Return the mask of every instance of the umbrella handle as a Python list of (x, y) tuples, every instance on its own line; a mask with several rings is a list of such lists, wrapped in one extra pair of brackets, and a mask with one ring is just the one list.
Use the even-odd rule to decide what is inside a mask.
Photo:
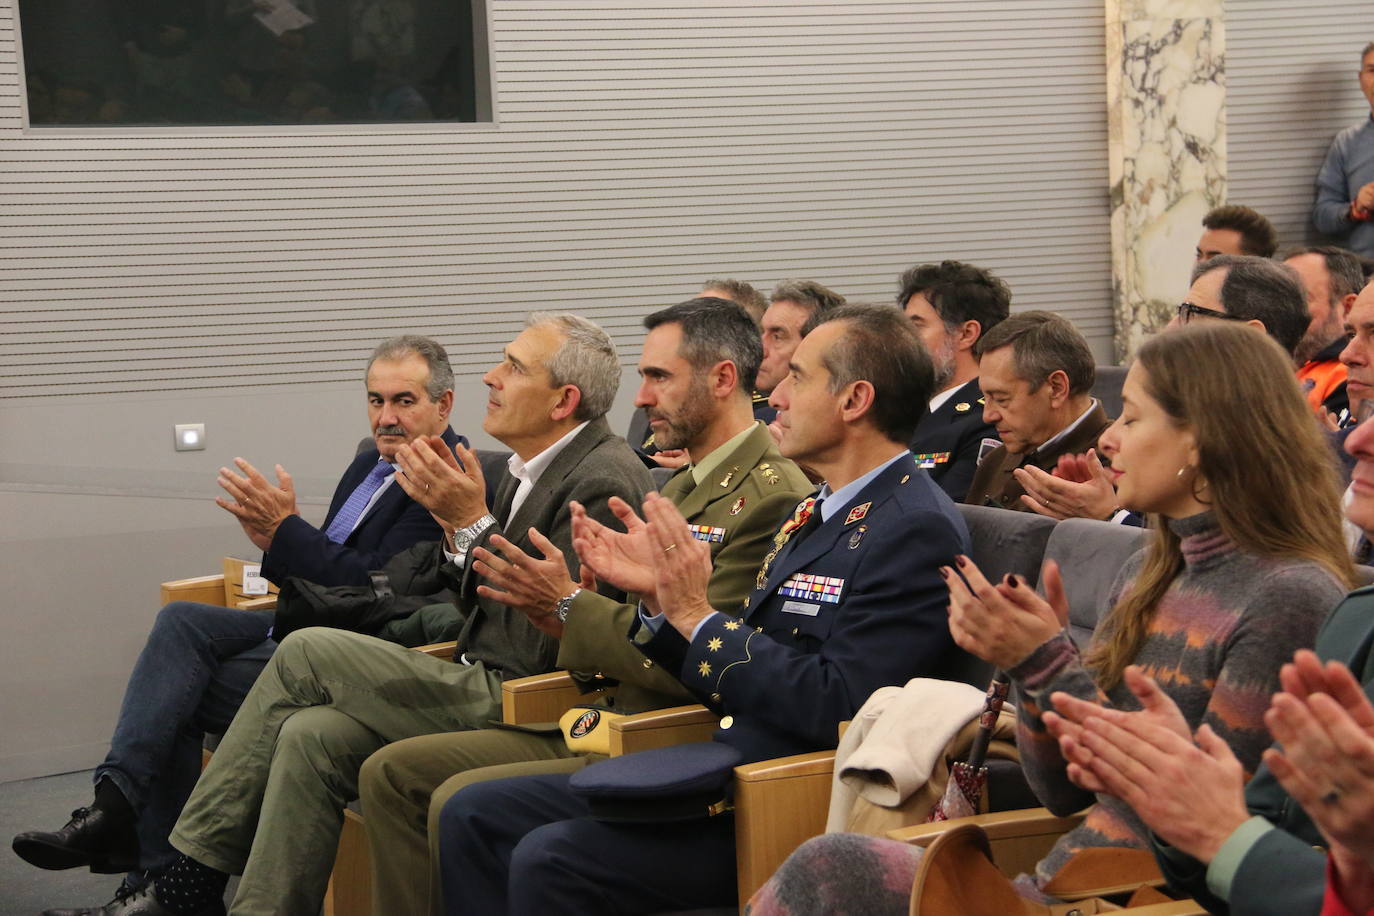
[(969, 767), (976, 768), (983, 766), (989, 744), (999, 715), (1010, 689), (1009, 679), (1003, 671), (997, 671), (988, 687), (984, 708), (979, 719), (979, 728), (971, 745), (968, 760)]

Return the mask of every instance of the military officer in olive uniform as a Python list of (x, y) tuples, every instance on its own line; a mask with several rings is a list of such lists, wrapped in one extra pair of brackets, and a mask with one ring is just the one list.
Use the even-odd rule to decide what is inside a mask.
[(1013, 315), (981, 338), (976, 349), (980, 359), (979, 383), (985, 399), (984, 418), (994, 426), (1003, 445), (987, 454), (980, 462), (964, 502), (1030, 512), (1021, 499), (1025, 489), (1012, 472), (1030, 465), (1052, 473), (1061, 455), (1078, 455), (1093, 447), (1111, 422), (1099, 402), (1090, 393), (1095, 377), (1095, 362), (1084, 338), (1069, 321), (1051, 312), (1033, 311)]
[[(633, 639), (652, 662), (676, 675), (697, 698), (725, 716), (714, 739), (738, 749), (744, 762), (836, 746), (838, 722), (850, 718), (873, 690), (917, 677), (967, 676), (968, 658), (953, 645), (946, 622), (945, 567), (968, 548), (967, 532), (955, 506), (915, 463), (906, 447), (916, 423), (908, 405), (928, 401), (933, 389), (931, 362), (909, 322), (894, 309), (844, 305), (803, 339), (773, 396), (783, 434), (781, 452), (821, 472), (827, 481), (816, 498), (802, 501), (780, 530), (742, 608), (719, 605), (708, 595), (706, 553), (669, 501), (651, 495), (644, 504), (645, 525), (631, 523), (625, 535), (585, 522), (575, 542), (580, 557), (598, 576), (644, 596)], [(668, 823), (608, 823), (591, 818), (587, 801), (570, 792), (568, 775), (538, 775), (474, 783), (455, 793), (439, 815), (443, 894), (449, 912), (660, 912), (731, 904), (736, 893), (733, 820), (728, 814)]]
[[(649, 316), (640, 369), (643, 380), (637, 400), (659, 440), (686, 451), (693, 461), (667, 482), (662, 491), (689, 522), (692, 536), (709, 548), (713, 565), (707, 593), (716, 606), (736, 608), (749, 592), (778, 527), (813, 487), (794, 463), (780, 455), (766, 426), (754, 420), (749, 393), (762, 354), (758, 333), (745, 311), (736, 304), (710, 298), (687, 301)], [(450, 795), (469, 782), (506, 775), (570, 772), (585, 765), (556, 730), (520, 731), (496, 728), (407, 739), (379, 750), (362, 767), (360, 790), (373, 859), (374, 912), (438, 912), (438, 895), (431, 887), (430, 825)], [(597, 675), (619, 682), (614, 709), (628, 713), (693, 702), (692, 695), (673, 674), (652, 663), (625, 638), (636, 615), (636, 603), (621, 604), (573, 583), (560, 554), (541, 561), (511, 546), (479, 552), (478, 572), (488, 574), (493, 596), (528, 613), (537, 627), (559, 638), (559, 668)]]
[(956, 502), (964, 499), (980, 458), (999, 444), (994, 427), (983, 419), (983, 399), (978, 383), (979, 367), (973, 350), (980, 338), (1008, 316), (1011, 294), (1007, 285), (984, 268), (949, 260), (936, 264), (920, 264), (906, 271), (899, 277), (897, 303), (911, 321), (933, 358), (935, 373), (935, 391), (917, 426), (910, 446), (917, 463)]

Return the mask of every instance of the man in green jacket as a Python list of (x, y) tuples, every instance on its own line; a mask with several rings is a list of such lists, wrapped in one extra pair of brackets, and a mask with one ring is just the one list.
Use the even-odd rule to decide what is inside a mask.
[[(766, 427), (754, 420), (750, 396), (762, 353), (757, 331), (743, 308), (717, 299), (699, 298), (650, 314), (639, 369), (643, 380), (635, 404), (645, 409), (656, 440), (663, 448), (685, 448), (691, 463), (666, 483), (662, 493), (677, 505), (697, 538), (711, 545), (713, 566), (708, 592), (713, 606), (737, 607), (748, 593), (779, 526), (812, 487), (798, 467), (780, 455)], [(372, 853), (374, 912), (439, 912), (439, 898), (429, 865), (439, 856), (429, 845), (430, 823), (452, 793), (471, 782), (514, 775), (571, 772), (593, 759), (570, 751), (561, 733), (533, 733), (499, 728), (411, 738), (376, 751), (363, 765), (359, 790)], [(576, 585), (559, 550), (535, 537), (545, 557), (533, 557), (503, 539), (492, 539), (491, 550), (476, 550), (476, 571), (488, 580), (481, 593), (525, 613), (537, 628), (559, 639), (558, 667), (617, 680), (615, 710), (629, 713), (695, 701), (671, 674), (652, 664), (627, 639), (637, 603), (619, 603)]]

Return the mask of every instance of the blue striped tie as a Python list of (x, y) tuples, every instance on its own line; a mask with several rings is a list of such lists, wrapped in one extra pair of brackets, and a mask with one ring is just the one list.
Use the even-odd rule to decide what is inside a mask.
[(328, 539), (336, 543), (343, 543), (352, 531), (372, 497), (393, 472), (392, 466), (383, 458), (371, 471), (349, 496), (330, 524), (325, 533)]

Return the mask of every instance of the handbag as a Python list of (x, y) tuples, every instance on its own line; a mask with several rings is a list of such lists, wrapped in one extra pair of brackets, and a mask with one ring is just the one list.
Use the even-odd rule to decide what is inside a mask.
[(621, 823), (671, 822), (711, 817), (732, 810), (731, 795), (734, 768), (744, 759), (738, 749), (720, 742), (708, 741), (662, 748), (610, 758), (583, 768), (570, 777), (570, 791), (587, 801), (591, 816), (598, 820)]
[[(1066, 876), (1067, 865), (1045, 889), (1046, 894), (1065, 896), (1065, 887), (1051, 889), (1055, 882), (1078, 885), (1076, 890), (1067, 893), (1078, 898), (1064, 903), (1041, 903), (1021, 897), (1012, 882), (994, 865), (988, 835), (976, 824), (963, 824), (940, 835), (924, 852), (914, 881), (910, 904), (909, 916), (944, 916), (957, 913), (963, 916), (1081, 916), (1126, 910), (1170, 899), (1148, 886), (1152, 871), (1133, 855), (1119, 857), (1113, 854), (1149, 853), (1136, 849), (1092, 848), (1079, 851), (1073, 859), (1087, 855), (1077, 876)], [(1123, 906), (1096, 895), (1124, 893), (1137, 885), (1129, 879), (1133, 871), (1146, 882)], [(1091, 888), (1072, 879), (1076, 877), (1090, 884), (1105, 879), (1106, 885)], [(1158, 878), (1158, 869), (1153, 869), (1153, 877)]]

